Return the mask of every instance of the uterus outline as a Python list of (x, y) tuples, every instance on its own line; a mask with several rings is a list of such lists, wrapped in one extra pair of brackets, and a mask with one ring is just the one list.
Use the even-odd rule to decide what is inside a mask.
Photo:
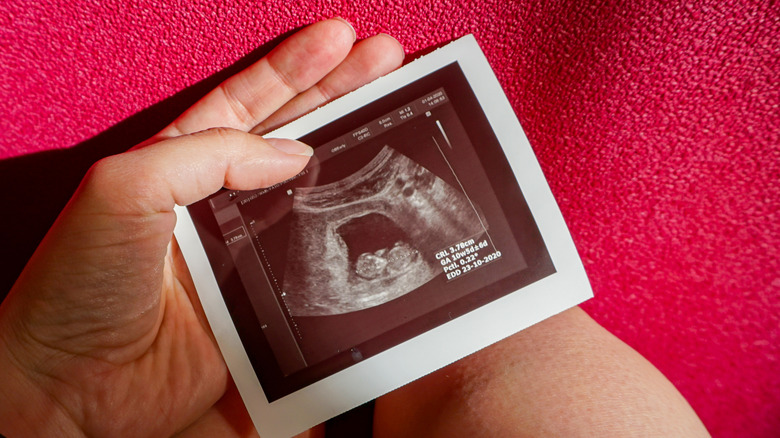
[(455, 188), (424, 167), (386, 145), (370, 162), (356, 172), (338, 181), (321, 186), (296, 188), (293, 195), (292, 220), (283, 285), (284, 300), (291, 316), (321, 316), (342, 314), (374, 307), (400, 297), (424, 285), (443, 272), (441, 265), (435, 258), (435, 253), (453, 243), (486, 230), (477, 208), (459, 188)]

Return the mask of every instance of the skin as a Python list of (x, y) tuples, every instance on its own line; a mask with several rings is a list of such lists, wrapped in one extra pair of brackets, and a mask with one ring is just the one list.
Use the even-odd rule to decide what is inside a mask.
[(669, 381), (643, 357), (601, 327), (579, 308), (573, 308), (537, 324), (515, 335), (383, 397), (376, 402), (374, 435), (378, 438), (393, 437), (614, 437), (708, 437), (708, 433), (690, 406)]
[[(151, 436), (257, 436), (219, 353), (195, 293), (194, 286), (172, 233), (175, 222), (174, 205), (188, 205), (222, 188), (253, 189), (273, 185), (298, 173), (308, 161), (312, 149), (295, 141), (266, 139), (258, 136), (398, 67), (405, 56), (399, 43), (387, 35), (378, 35), (355, 44), (355, 32), (344, 20), (334, 19), (313, 24), (286, 40), (269, 55), (220, 85), (157, 135), (128, 152), (96, 162), (39, 247), (0, 308), (0, 433), (10, 437)], [(574, 308), (383, 397), (376, 403), (375, 432), (377, 437), (418, 436), (707, 436), (706, 430), (680, 394), (652, 365), (596, 324), (580, 310)], [(320, 426), (300, 436), (323, 437), (324, 429)]]
[(191, 280), (172, 235), (175, 222), (174, 206), (195, 202), (225, 186), (234, 189), (253, 189), (268, 186), (293, 176), (306, 164), (312, 149), (295, 141), (267, 141), (248, 131), (261, 131), (290, 119), (400, 66), (404, 53), (398, 42), (383, 34), (356, 43), (354, 29), (341, 19), (318, 22), (295, 34), (261, 60), (219, 86), (152, 139), (126, 153), (107, 158), (94, 165), (25, 268), (0, 309), (0, 433), (9, 436), (168, 436), (182, 431), (223, 430), (218, 436), (245, 435), (251, 429), (245, 419), (227, 418), (238, 397), (230, 390), (230, 379), (198, 303)]

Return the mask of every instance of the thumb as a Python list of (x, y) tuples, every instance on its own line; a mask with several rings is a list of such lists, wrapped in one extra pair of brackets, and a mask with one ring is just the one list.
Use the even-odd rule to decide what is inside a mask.
[(88, 248), (122, 244), (157, 237), (152, 243), (163, 253), (170, 239), (175, 220), (174, 205), (187, 205), (202, 199), (224, 187), (242, 190), (257, 189), (275, 184), (291, 177), (303, 169), (313, 152), (312, 148), (295, 140), (281, 139), (267, 139), (240, 131), (226, 128), (216, 128), (159, 142), (146, 147), (103, 159), (91, 168), (77, 191), (51, 231), (53, 238), (67, 230), (67, 246), (78, 246), (76, 240), (83, 240)]
[[(294, 140), (266, 139), (237, 130), (218, 128), (159, 142), (146, 147), (103, 159), (94, 165), (33, 256), (8, 297), (17, 303), (28, 329), (38, 328), (38, 340), (79, 352), (98, 346), (105, 347), (133, 341), (123, 338), (153, 328), (158, 322), (166, 252), (175, 224), (174, 206), (191, 204), (225, 187), (233, 189), (255, 189), (275, 184), (293, 176), (302, 170), (312, 154), (312, 148)], [(92, 342), (85, 342), (78, 332), (105, 334)], [(71, 348), (60, 345), (64, 340), (72, 344)], [(137, 330), (127, 330), (128, 326), (135, 326)]]
[(102, 160), (91, 169), (82, 188), (85, 196), (93, 203), (99, 199), (103, 201), (88, 208), (103, 208), (114, 213), (144, 214), (172, 211), (174, 205), (187, 205), (208, 196), (223, 187), (242, 190), (257, 189), (275, 184), (295, 175), (305, 166), (313, 152), (312, 148), (294, 140), (282, 139), (267, 139), (241, 131), (225, 128), (216, 128), (171, 139)]
[(137, 255), (142, 242), (156, 247), (157, 253), (164, 253), (171, 236), (175, 221), (174, 206), (193, 203), (225, 187), (232, 189), (246, 190), (266, 187), (290, 178), (303, 169), (313, 152), (312, 148), (294, 140), (280, 139), (267, 139), (233, 129), (216, 128), (159, 142), (144, 148), (105, 158), (92, 166), (74, 195), (44, 240), (45, 245), (63, 245), (70, 251), (80, 248), (89, 250), (104, 249), (109, 246), (132, 246)]

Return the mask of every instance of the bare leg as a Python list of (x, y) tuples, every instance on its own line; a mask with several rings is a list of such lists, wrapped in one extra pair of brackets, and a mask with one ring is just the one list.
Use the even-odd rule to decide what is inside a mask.
[(689, 437), (708, 436), (706, 429), (683, 397), (659, 371), (637, 353), (601, 327), (579, 308), (574, 308), (527, 329), (522, 332), (377, 400), (374, 423), (375, 437), (451, 437), (594, 436)]

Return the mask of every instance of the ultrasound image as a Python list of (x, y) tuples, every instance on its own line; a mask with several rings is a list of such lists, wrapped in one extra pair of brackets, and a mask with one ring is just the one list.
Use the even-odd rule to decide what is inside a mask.
[(339, 181), (322, 186), (294, 189), (293, 216), (286, 268), (283, 283), (283, 296), (292, 316), (319, 316), (340, 314), (370, 308), (400, 297), (418, 288), (444, 271), (434, 254), (452, 243), (485, 231), (478, 215), (464, 194), (425, 168), (386, 145), (372, 161), (355, 173)]

